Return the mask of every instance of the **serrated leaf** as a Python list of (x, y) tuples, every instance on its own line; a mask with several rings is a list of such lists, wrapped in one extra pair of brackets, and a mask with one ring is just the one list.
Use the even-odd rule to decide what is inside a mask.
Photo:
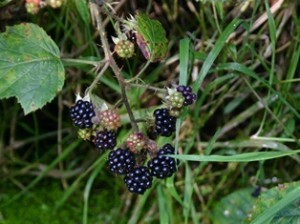
[(143, 54), (147, 60), (150, 60), (150, 62), (155, 62), (163, 59), (166, 55), (167, 51), (167, 47), (168, 41), (166, 37), (166, 33), (163, 27), (159, 21), (157, 20), (152, 19), (147, 15), (143, 13), (140, 13), (136, 16), (137, 24), (136, 28), (137, 32), (137, 43)]
[(24, 110), (25, 114), (29, 113), (43, 107), (46, 103), (51, 101), (62, 88), (65, 78), (63, 65), (60, 59), (60, 53), (58, 48), (51, 38), (47, 35), (43, 29), (36, 25), (28, 23), (25, 23), (11, 27), (7, 27), (6, 32), (0, 34), (0, 50), (1, 54), (0, 61), (0, 98), (16, 97)]
[(246, 219), (248, 214), (251, 210), (253, 204), (255, 200), (251, 195), (254, 189), (248, 188), (244, 189), (242, 189), (234, 192), (228, 195), (221, 199), (221, 201), (216, 204), (213, 211), (213, 223), (218, 224), (241, 224)]
[(300, 195), (299, 197), (300, 189), (300, 182), (295, 182), (293, 183), (288, 183), (279, 185), (269, 190), (262, 193), (254, 204), (253, 209), (249, 215), (249, 218), (246, 223), (257, 224), (265, 224), (270, 223), (274, 224), (285, 223), (293, 224), (300, 223), (300, 216), (299, 203)]

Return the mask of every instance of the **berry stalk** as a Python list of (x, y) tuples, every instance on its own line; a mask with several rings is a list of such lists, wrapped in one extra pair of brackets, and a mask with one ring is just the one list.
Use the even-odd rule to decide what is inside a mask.
[(115, 74), (121, 89), (121, 96), (126, 109), (129, 116), (131, 125), (134, 131), (134, 132), (138, 132), (139, 130), (132, 111), (130, 106), (128, 100), (125, 88), (125, 83), (124, 79), (121, 75), (121, 71), (111, 54), (111, 53), (109, 49), (109, 45), (103, 28), (103, 24), (99, 9), (97, 5), (93, 3), (90, 3), (91, 13), (94, 18), (95, 22), (96, 20), (97, 30), (98, 30), (105, 56), (105, 59), (108, 61), (109, 65)]

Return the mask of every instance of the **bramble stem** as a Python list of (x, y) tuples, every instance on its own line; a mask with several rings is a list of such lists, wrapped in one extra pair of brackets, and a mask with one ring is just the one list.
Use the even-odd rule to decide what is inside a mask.
[(144, 74), (143, 73), (147, 68), (150, 64), (151, 63), (150, 60), (149, 60), (136, 76), (135, 76), (132, 78), (128, 80), (126, 80), (126, 83), (130, 83), (138, 79), (140, 75)]
[(167, 90), (162, 88), (158, 88), (153, 86), (140, 84), (138, 83), (132, 83), (128, 85), (133, 86), (135, 86), (136, 87), (148, 89), (152, 90), (156, 92), (167, 93)]
[(125, 106), (130, 119), (130, 122), (134, 132), (139, 132), (139, 129), (136, 122), (132, 111), (127, 98), (125, 87), (125, 83), (124, 79), (121, 75), (121, 71), (117, 64), (112, 56), (106, 36), (105, 32), (104, 32), (102, 19), (99, 11), (99, 7), (94, 3), (90, 2), (90, 6), (91, 14), (97, 26), (97, 29), (99, 33), (102, 45), (103, 51), (104, 49), (105, 58), (116, 77), (120, 86), (121, 90), (121, 95), (123, 102)]
[(62, 60), (62, 62), (67, 64), (68, 63), (81, 64), (85, 64), (92, 65), (96, 67), (101, 65), (102, 64), (106, 62), (103, 60), (99, 61), (95, 61), (85, 60), (80, 59), (64, 58), (60, 59)]
[(97, 75), (95, 79), (94, 79), (92, 83), (88, 88), (85, 95), (90, 94), (95, 86), (98, 82), (99, 80), (102, 76), (109, 66), (109, 63), (105, 63), (105, 64), (101, 70)]

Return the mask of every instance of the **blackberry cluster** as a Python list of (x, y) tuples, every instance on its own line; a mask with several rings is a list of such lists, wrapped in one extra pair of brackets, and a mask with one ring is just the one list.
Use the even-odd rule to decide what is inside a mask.
[(78, 100), (75, 105), (70, 108), (70, 116), (72, 120), (74, 125), (80, 128), (80, 129), (89, 128), (93, 126), (93, 124), (91, 120), (95, 115), (93, 104), (87, 101), (79, 100)]
[(119, 148), (115, 150), (110, 152), (108, 158), (108, 164), (111, 171), (112, 172), (116, 173), (121, 175), (126, 174), (132, 171), (133, 170), (136, 163), (135, 157), (133, 153), (127, 149), (123, 149)]
[(163, 148), (158, 151), (157, 156), (149, 161), (147, 165), (150, 170), (151, 175), (161, 179), (164, 179), (173, 175), (173, 173), (175, 173), (177, 169), (176, 166), (176, 161), (175, 159), (164, 155), (170, 154), (174, 154), (175, 153), (175, 149), (169, 144), (167, 144), (163, 146)]
[(171, 134), (175, 131), (176, 119), (176, 118), (170, 115), (168, 110), (165, 108), (161, 108), (163, 109), (159, 109), (155, 110), (153, 114), (155, 118), (155, 131), (157, 134), (161, 134), (163, 136), (167, 136), (165, 137), (171, 136)]
[[(70, 108), (70, 115), (75, 126), (80, 128), (78, 134), (82, 139), (92, 141), (100, 152), (107, 149), (111, 150), (108, 156), (108, 166), (111, 172), (121, 175), (125, 175), (124, 182), (130, 192), (138, 194), (142, 194), (152, 186), (153, 178), (165, 179), (172, 176), (177, 171), (177, 160), (167, 155), (175, 155), (175, 149), (169, 144), (165, 144), (161, 149), (157, 150), (157, 145), (154, 139), (159, 135), (168, 137), (172, 135), (176, 128), (176, 116), (180, 115), (183, 106), (192, 104), (196, 99), (196, 94), (193, 93), (191, 88), (186, 86), (179, 85), (176, 90), (172, 89), (168, 90), (169, 95), (167, 98), (166, 108), (156, 109), (153, 114), (154, 118), (154, 123), (150, 128), (148, 136), (138, 132), (131, 133), (128, 138), (123, 142), (126, 149), (118, 148), (112, 151), (116, 146), (116, 133), (121, 124), (119, 114), (113, 109), (96, 110), (99, 108), (94, 108), (93, 104), (86, 100), (90, 98), (86, 95), (83, 99), (77, 100), (75, 105)], [(151, 159), (146, 162), (150, 156)]]
[(185, 99), (183, 105), (185, 106), (193, 104), (197, 97), (196, 94), (193, 93), (191, 87), (182, 85), (180, 85), (177, 87), (177, 91), (181, 93), (183, 94), (181, 95), (183, 95)]
[(129, 191), (133, 193), (142, 194), (148, 189), (152, 186), (152, 182), (153, 178), (148, 168), (144, 166), (141, 166), (136, 168), (131, 172), (129, 173), (125, 176), (124, 181)]
[(113, 149), (116, 145), (116, 136), (115, 132), (111, 131), (103, 130), (105, 131), (101, 131), (97, 132), (96, 137), (95, 135), (94, 143), (99, 150), (101, 151), (107, 149)]

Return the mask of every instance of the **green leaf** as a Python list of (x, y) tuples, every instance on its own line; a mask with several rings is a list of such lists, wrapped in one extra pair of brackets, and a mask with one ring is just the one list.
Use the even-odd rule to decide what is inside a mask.
[(300, 219), (299, 204), (298, 206), (300, 195), (300, 182), (295, 182), (293, 183), (282, 184), (267, 191), (262, 193), (259, 197), (255, 204), (253, 205), (253, 209), (249, 216), (250, 218), (246, 221), (252, 224), (265, 224), (270, 223), (274, 224), (285, 223), (293, 224), (300, 223)]
[(241, 224), (246, 219), (248, 214), (251, 210), (254, 202), (255, 200), (251, 195), (253, 189), (249, 188), (245, 188), (247, 189), (242, 189), (234, 192), (221, 199), (215, 206), (213, 212), (213, 223), (218, 224)]
[(51, 38), (46, 34), (44, 30), (36, 25), (28, 23), (25, 23), (11, 27), (7, 27), (6, 32), (0, 35), (0, 50), (1, 54), (0, 63), (0, 98), (16, 97), (24, 110), (25, 114), (29, 113), (43, 107), (46, 103), (51, 101), (62, 88), (64, 83), (64, 68), (60, 58), (60, 53), (58, 48)]
[(143, 54), (147, 60), (150, 60), (150, 62), (155, 62), (161, 60), (166, 56), (167, 50), (168, 41), (166, 37), (166, 33), (163, 27), (159, 21), (151, 19), (149, 16), (143, 13), (140, 13), (136, 16), (137, 24), (136, 28), (137, 32), (137, 43)]

